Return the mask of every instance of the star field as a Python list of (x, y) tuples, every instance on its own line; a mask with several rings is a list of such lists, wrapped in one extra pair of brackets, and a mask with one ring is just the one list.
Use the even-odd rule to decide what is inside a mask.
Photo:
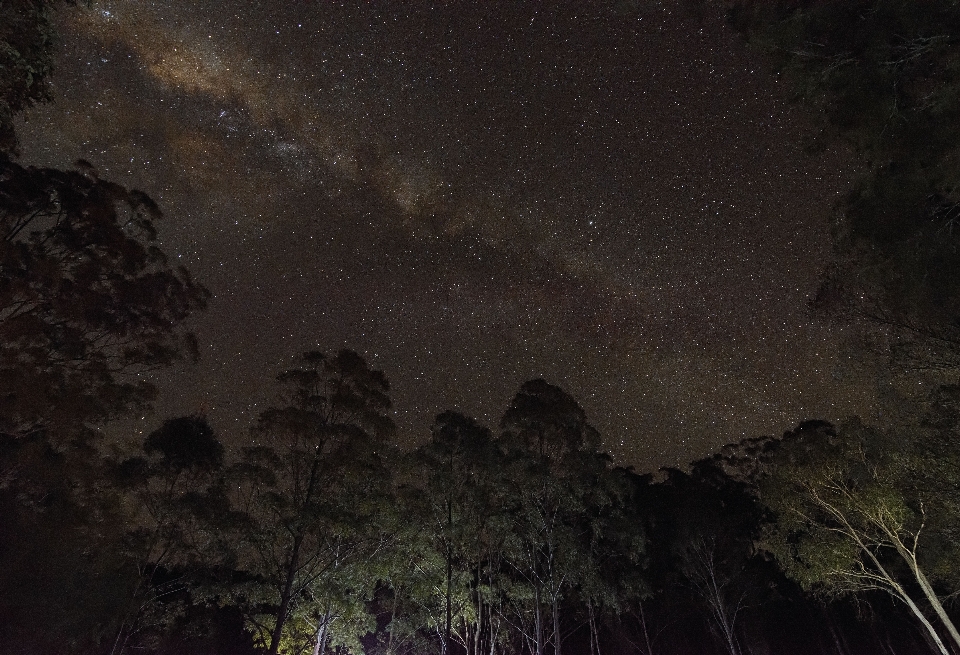
[(62, 11), (54, 103), (30, 111), (19, 126), (24, 162), (62, 166), (84, 157), (106, 178), (147, 191), (162, 207), (161, 246), (214, 293), (208, 311), (191, 322), (201, 344), (201, 364), (159, 374), (162, 392), (156, 415), (138, 422), (150, 430), (164, 417), (204, 410), (226, 440), (246, 440), (246, 428), (271, 396), (271, 378), (304, 349), (353, 347), (389, 376), (403, 442), (422, 440), (436, 412), (454, 407), (493, 426), (522, 381), (541, 376), (577, 397), (617, 458), (644, 468), (690, 460), (732, 440), (788, 429), (804, 418), (835, 418), (869, 409), (870, 395), (838, 353), (836, 328), (813, 322), (805, 306), (830, 255), (829, 218), (855, 167), (842, 151), (808, 154), (801, 145), (813, 119), (785, 103), (786, 89), (725, 25), (719, 9), (682, 2), (596, 3), (278, 3), (127, 0)]

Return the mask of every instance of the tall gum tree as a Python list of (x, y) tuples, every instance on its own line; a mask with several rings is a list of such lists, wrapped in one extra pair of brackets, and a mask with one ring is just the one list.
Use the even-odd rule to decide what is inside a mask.
[(156, 224), (162, 213), (147, 194), (100, 179), (91, 163), (80, 160), (72, 171), (26, 166), (18, 162), (13, 117), (34, 104), (50, 101), (49, 83), (55, 39), (50, 14), (60, 6), (76, 4), (69, 0), (20, 0), (0, 5), (0, 436), (20, 437), (39, 432), (73, 432), (149, 402), (155, 396), (155, 387), (136, 375), (186, 356), (196, 357), (195, 340), (180, 328), (187, 317), (205, 306), (209, 293), (181, 267), (171, 266), (157, 244)]
[(575, 602), (579, 591), (599, 587), (591, 580), (601, 574), (593, 565), (596, 519), (613, 501), (613, 494), (607, 487), (610, 459), (599, 451), (599, 434), (588, 422), (584, 411), (571, 396), (559, 388), (540, 379), (523, 383), (501, 420), (503, 447), (507, 455), (506, 478), (513, 504), (513, 526), (511, 532), (510, 565), (518, 582), (511, 604), (514, 624), (531, 655), (542, 655), (550, 648), (555, 655), (562, 655), (564, 640), (571, 630), (562, 623), (563, 602)]
[[(103, 632), (114, 603), (122, 603), (126, 578), (121, 574), (103, 575), (104, 570), (122, 566), (123, 555), (115, 547), (126, 526), (114, 490), (109, 488), (99, 451), (92, 447), (97, 427), (112, 418), (150, 404), (157, 391), (142, 375), (182, 358), (197, 358), (196, 341), (183, 328), (184, 320), (207, 304), (208, 292), (183, 269), (170, 265), (158, 244), (156, 226), (162, 214), (147, 194), (100, 179), (92, 165), (80, 161), (76, 170), (30, 167), (19, 162), (13, 118), (27, 107), (50, 100), (49, 83), (55, 36), (50, 20), (51, 12), (69, 0), (19, 0), (0, 4), (0, 525), (49, 534), (47, 549), (33, 549), (21, 564), (15, 558), (28, 544), (19, 538), (18, 549), (0, 545), (0, 569), (8, 572), (42, 570), (30, 583), (36, 593), (26, 594), (14, 575), (0, 594), (0, 605), (19, 606), (23, 598), (40, 596), (41, 579), (55, 580), (60, 592), (44, 609), (68, 622), (73, 615), (84, 615), (71, 636)], [(37, 642), (7, 618), (7, 626), (19, 647), (28, 650)], [(64, 551), (71, 551), (77, 562), (65, 577), (54, 574), (67, 560)], [(48, 622), (40, 641), (62, 637)], [(82, 601), (66, 591), (66, 586), (82, 591)]]
[(504, 512), (500, 502), (503, 455), (487, 429), (466, 416), (448, 411), (438, 416), (431, 430), (431, 440), (416, 451), (417, 465), (423, 473), (423, 496), (426, 502), (425, 514), (429, 523), (425, 531), (430, 536), (436, 553), (444, 563), (443, 581), (437, 590), (442, 599), (439, 609), (442, 615), (436, 623), (440, 626), (442, 652), (449, 654), (452, 642), (457, 642), (470, 655), (493, 651), (499, 639), (495, 602), (503, 540)]
[[(235, 590), (247, 608), (247, 618), (269, 653), (296, 652), (306, 637), (296, 627), (312, 620), (315, 632), (310, 637), (317, 653), (324, 652), (334, 619), (355, 613), (358, 597), (371, 592), (377, 576), (367, 576), (359, 569), (381, 546), (377, 516), (388, 501), (389, 475), (384, 463), (395, 426), (387, 414), (390, 408), (388, 381), (381, 371), (374, 370), (355, 352), (343, 350), (331, 357), (316, 351), (303, 354), (299, 367), (278, 374), (282, 404), (263, 411), (253, 432), (256, 445), (244, 449), (241, 462), (235, 467), (235, 508), (246, 516), (240, 524), (241, 561), (253, 581)], [(339, 590), (345, 594), (327, 594), (323, 591)]]
[(208, 294), (184, 269), (170, 266), (163, 252), (156, 246), (156, 223), (162, 213), (148, 196), (99, 179), (95, 173), (24, 167), (0, 155), (0, 433), (15, 437), (37, 432), (70, 433), (151, 401), (156, 388), (135, 374), (168, 365), (182, 356), (197, 356), (194, 338), (176, 329), (190, 314), (204, 307)]
[(181, 608), (168, 600), (189, 591), (192, 581), (188, 572), (217, 567), (225, 561), (226, 548), (213, 516), (224, 511), (228, 505), (220, 483), (224, 456), (224, 448), (203, 415), (169, 419), (148, 435), (143, 444), (143, 456), (133, 457), (108, 465), (113, 484), (129, 498), (125, 538), (121, 541), (123, 554), (132, 562), (135, 573), (110, 651), (111, 655), (117, 655), (145, 647), (140, 636), (167, 630)]

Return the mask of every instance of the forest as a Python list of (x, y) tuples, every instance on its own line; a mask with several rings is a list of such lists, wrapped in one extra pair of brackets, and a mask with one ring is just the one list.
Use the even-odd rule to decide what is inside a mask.
[(954, 1), (859, 0), (727, 3), (728, 21), (762, 61), (790, 80), (796, 101), (821, 117), (809, 148), (840, 141), (856, 152), (863, 165), (855, 185), (836, 210), (834, 251), (809, 310), (823, 320), (845, 325), (846, 349), (882, 392), (880, 419), (856, 416), (837, 423), (805, 419), (786, 434), (748, 438), (681, 467), (642, 472), (615, 464), (578, 401), (561, 388), (539, 378), (522, 384), (494, 427), (452, 410), (442, 412), (416, 449), (398, 447), (388, 379), (352, 350), (328, 351), (309, 343), (293, 368), (275, 371), (273, 403), (259, 414), (242, 440), (218, 433), (202, 413), (167, 418), (134, 445), (105, 440), (103, 426), (152, 406), (158, 390), (141, 374), (199, 356), (187, 319), (205, 308), (210, 292), (184, 268), (173, 265), (155, 241), (162, 208), (144, 193), (103, 179), (83, 160), (71, 171), (20, 164), (14, 118), (48, 97), (55, 36), (50, 16), (68, 1), (18, 0), (0, 5), (0, 471), (0, 652), (15, 654), (199, 654), (567, 655), (711, 653), (733, 655), (960, 653), (956, 597), (960, 590), (960, 249), (960, 4)]

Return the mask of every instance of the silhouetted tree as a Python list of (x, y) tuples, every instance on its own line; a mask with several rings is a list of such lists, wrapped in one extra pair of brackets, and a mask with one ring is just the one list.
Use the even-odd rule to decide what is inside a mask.
[(147, 195), (98, 179), (91, 174), (24, 167), (0, 156), (0, 358), (0, 432), (16, 436), (38, 431), (68, 434), (152, 400), (155, 387), (134, 374), (169, 364), (185, 354), (197, 354), (192, 336), (179, 334), (177, 328), (188, 316), (205, 305), (207, 290), (192, 281), (185, 268), (172, 268), (154, 242), (159, 209)]
[(17, 141), (13, 124), (14, 115), (31, 106), (50, 99), (48, 79), (52, 69), (55, 32), (51, 25), (51, 12), (61, 5), (75, 4), (70, 0), (17, 0), (0, 4), (0, 153), (16, 153)]
[(222, 486), (223, 447), (203, 415), (170, 419), (148, 435), (143, 444), (144, 455), (125, 459), (110, 468), (115, 485), (131, 497), (126, 519), (128, 533), (120, 546), (136, 570), (110, 653), (120, 655), (133, 647), (142, 648), (158, 638), (186, 609), (192, 581), (190, 574), (208, 568), (218, 568), (228, 561), (228, 547), (219, 528), (220, 517), (229, 512), (227, 499)]
[(441, 620), (436, 621), (441, 637), (441, 652), (449, 653), (452, 640), (460, 644), (468, 655), (476, 655), (494, 648), (500, 637), (499, 618), (495, 610), (498, 601), (501, 558), (509, 522), (503, 501), (503, 456), (489, 430), (467, 417), (450, 411), (439, 414), (432, 428), (430, 441), (416, 451), (415, 460), (422, 473), (426, 504), (427, 532), (445, 568), (441, 590)]
[(919, 3), (903, 0), (764, 2), (749, 0), (730, 3), (732, 22), (774, 59), (778, 68), (793, 80), (797, 95), (824, 116), (822, 142), (836, 137), (853, 146), (865, 171), (843, 203), (834, 234), (839, 258), (827, 273), (813, 306), (829, 314), (855, 320), (858, 351), (882, 355), (878, 371), (883, 373), (891, 358), (908, 368), (957, 369), (960, 361), (960, 252), (958, 248), (960, 209), (960, 107), (955, 100), (960, 89), (960, 74), (956, 65), (960, 50), (960, 6), (949, 0)]
[[(180, 328), (188, 316), (205, 305), (207, 292), (181, 268), (170, 267), (156, 243), (154, 224), (161, 212), (146, 194), (98, 179), (92, 167), (83, 161), (80, 172), (28, 167), (17, 162), (13, 119), (22, 109), (49, 99), (47, 80), (53, 59), (50, 11), (70, 0), (18, 0), (0, 5), (0, 526), (0, 572), (0, 605), (10, 610), (0, 621), (7, 631), (4, 641), (25, 652), (40, 652), (51, 643), (54, 653), (95, 647), (113, 629), (137, 577), (125, 543), (130, 507), (110, 484), (100, 453), (93, 447), (95, 425), (154, 399), (155, 388), (137, 375), (197, 352), (192, 338)], [(23, 627), (44, 614), (43, 635)]]
[[(384, 546), (377, 516), (386, 506), (390, 475), (383, 462), (395, 426), (386, 413), (390, 407), (387, 381), (382, 372), (371, 369), (357, 353), (345, 349), (332, 357), (316, 352), (304, 353), (299, 367), (279, 374), (283, 405), (263, 411), (253, 434), (258, 445), (245, 448), (239, 465), (235, 469), (234, 507), (247, 515), (240, 527), (241, 566), (252, 576), (249, 583), (233, 591), (247, 610), (246, 616), (263, 646), (273, 655), (280, 652), (297, 653), (306, 641), (322, 652), (332, 635), (346, 642), (370, 628), (364, 605), (374, 588), (379, 574), (367, 568), (373, 552)], [(339, 635), (334, 630), (334, 621), (345, 627)]]
[(514, 509), (508, 560), (516, 581), (509, 596), (510, 620), (531, 655), (543, 655), (549, 645), (555, 655), (561, 655), (564, 640), (572, 630), (562, 625), (562, 610), (564, 601), (574, 603), (580, 592), (600, 589), (594, 549), (602, 532), (599, 517), (615, 500), (608, 485), (609, 458), (599, 451), (599, 434), (587, 421), (586, 414), (573, 398), (561, 389), (542, 380), (533, 380), (523, 384), (503, 416), (501, 437), (508, 460), (506, 477)]

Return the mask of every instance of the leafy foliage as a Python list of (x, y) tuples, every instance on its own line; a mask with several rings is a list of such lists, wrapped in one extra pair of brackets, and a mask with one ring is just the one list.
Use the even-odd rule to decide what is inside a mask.
[(844, 202), (834, 239), (841, 259), (828, 272), (814, 306), (838, 317), (868, 319), (858, 347), (911, 367), (955, 370), (960, 364), (960, 261), (958, 250), (960, 202), (960, 5), (949, 0), (919, 3), (902, 0), (859, 0), (818, 2), (735, 2), (730, 12), (734, 25), (772, 56), (778, 68), (793, 80), (798, 97), (820, 111), (825, 120), (821, 143), (837, 136), (851, 145), (859, 155), (866, 170)]
[(11, 153), (16, 151), (17, 142), (13, 126), (13, 118), (16, 114), (33, 105), (51, 99), (47, 83), (52, 67), (52, 46), (55, 35), (50, 23), (50, 12), (60, 5), (73, 4), (68, 0), (14, 0), (0, 5), (0, 153)]
[(363, 604), (371, 594), (378, 578), (358, 566), (382, 546), (378, 517), (384, 509), (389, 476), (382, 462), (395, 426), (385, 412), (390, 408), (389, 385), (382, 372), (371, 369), (358, 354), (344, 349), (331, 358), (317, 351), (303, 354), (300, 367), (277, 375), (284, 405), (265, 409), (254, 432), (258, 445), (245, 448), (241, 462), (234, 469), (234, 507), (244, 515), (238, 524), (239, 566), (249, 573), (247, 585), (229, 592), (245, 609), (249, 623), (269, 653), (298, 653), (312, 639), (325, 646), (327, 638), (336, 643), (356, 642), (358, 626), (365, 626)]
[(910, 471), (915, 469), (914, 444), (909, 440), (891, 440), (882, 432), (852, 421), (837, 430), (823, 422), (810, 422), (787, 434), (772, 459), (771, 473), (761, 486), (763, 498), (777, 516), (767, 533), (765, 543), (787, 573), (807, 588), (829, 595), (881, 590), (907, 605), (943, 654), (947, 652), (938, 634), (922, 612), (917, 598), (925, 598), (954, 643), (960, 646), (960, 636), (923, 568), (921, 545), (926, 543), (926, 512), (923, 495), (916, 496), (909, 492)]
[(24, 167), (6, 158), (0, 158), (0, 430), (4, 434), (21, 435), (40, 430), (67, 434), (151, 401), (156, 389), (135, 374), (168, 364), (185, 355), (196, 356), (196, 345), (190, 334), (181, 335), (177, 328), (190, 314), (204, 307), (209, 292), (191, 279), (185, 268), (170, 267), (162, 251), (152, 243), (156, 238), (154, 223), (161, 216), (158, 207), (144, 194), (96, 178), (95, 174)]
[(118, 612), (112, 652), (118, 655), (132, 649), (153, 646), (185, 616), (193, 600), (190, 594), (208, 568), (215, 568), (229, 561), (229, 549), (222, 535), (223, 515), (229, 512), (222, 484), (223, 447), (203, 416), (171, 418), (148, 435), (142, 446), (143, 455), (108, 462), (114, 489), (127, 496), (122, 524), (127, 531), (114, 547), (124, 558), (133, 574), (125, 598), (125, 606)]

